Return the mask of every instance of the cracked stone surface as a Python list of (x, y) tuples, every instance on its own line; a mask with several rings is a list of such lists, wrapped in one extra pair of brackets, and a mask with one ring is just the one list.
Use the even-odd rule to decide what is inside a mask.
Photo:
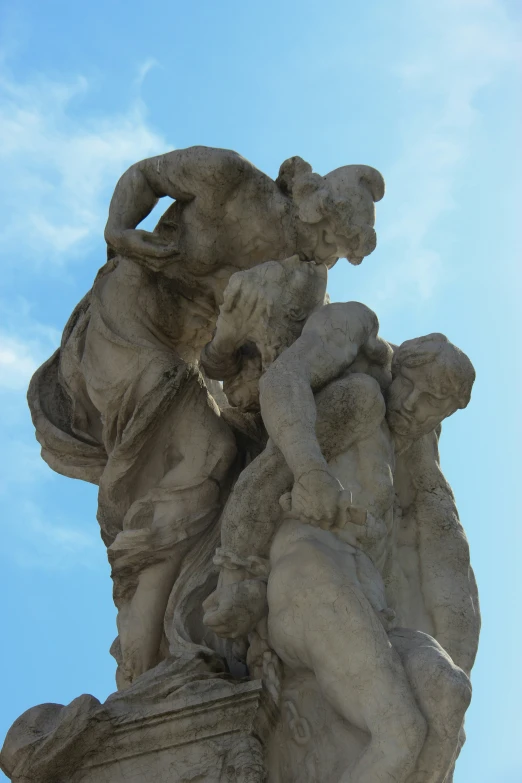
[[(60, 349), (34, 374), (27, 397), (44, 460), (57, 472), (99, 485), (98, 520), (112, 570), (118, 635), (110, 650), (117, 662), (116, 691), (104, 704), (85, 694), (68, 705), (40, 705), (24, 713), (11, 727), (0, 755), (1, 767), (14, 783), (222, 782), (262, 783), (450, 783), (464, 737), (464, 716), (471, 697), (470, 675), (477, 649), (480, 620), (476, 585), (453, 495), (440, 467), (438, 445), (443, 420), (468, 405), (475, 374), (470, 359), (439, 332), (392, 345), (380, 336), (377, 315), (360, 302), (330, 303), (326, 292), (328, 271), (341, 257), (357, 265), (376, 247), (374, 203), (384, 197), (384, 180), (374, 168), (353, 164), (321, 176), (298, 156), (284, 162), (275, 181), (234, 152), (195, 146), (139, 162), (126, 171), (115, 188), (105, 232), (109, 258), (66, 325)], [(175, 199), (152, 233), (136, 228), (163, 195)]]

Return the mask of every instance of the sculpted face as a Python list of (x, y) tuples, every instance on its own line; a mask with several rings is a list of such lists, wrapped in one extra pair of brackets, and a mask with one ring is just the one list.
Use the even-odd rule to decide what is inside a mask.
[(233, 376), (223, 379), (223, 389), (231, 405), (247, 411), (259, 410), (259, 380), (263, 371), (278, 357), (281, 352), (297, 340), (309, 315), (324, 303), (326, 289), (327, 271), (325, 266), (302, 261), (296, 256), (281, 262), (270, 262), (238, 274), (237, 278), (241, 283), (234, 302), (234, 313), (243, 315), (237, 319), (237, 334), (242, 358), (240, 371)]
[(357, 265), (375, 249), (376, 243), (374, 202), (380, 200), (384, 193), (384, 182), (380, 174), (374, 169), (364, 166), (346, 166), (335, 170), (324, 177), (312, 174), (297, 180), (293, 191), (294, 199), (298, 205), (300, 219), (314, 228), (316, 241), (313, 257), (330, 267), (340, 257), (347, 258), (351, 263)]
[(298, 338), (309, 315), (316, 309), (324, 304), (327, 271), (325, 266), (296, 261), (298, 265), (283, 277), (277, 289), (259, 290), (259, 297), (267, 296), (269, 304), (257, 334), (256, 344), (261, 355), (264, 369), (273, 362), (283, 350), (293, 344)]
[(240, 371), (235, 375), (223, 381), (223, 390), (228, 400), (229, 404), (233, 407), (237, 407), (246, 412), (255, 412), (260, 409), (259, 396), (259, 381), (262, 374), (262, 364), (260, 354), (256, 352), (244, 352)]
[(460, 407), (452, 392), (452, 387), (448, 381), (447, 371), (443, 363), (436, 358), (432, 362), (415, 367), (401, 367), (399, 373), (394, 379), (388, 391), (387, 412), (387, 420), (392, 431), (404, 437), (415, 439), (436, 429), (443, 420), (454, 413)]

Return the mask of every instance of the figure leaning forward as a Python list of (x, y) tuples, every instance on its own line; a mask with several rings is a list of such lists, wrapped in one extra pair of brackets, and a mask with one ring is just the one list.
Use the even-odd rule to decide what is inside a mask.
[[(216, 522), (240, 463), (235, 439), (198, 367), (199, 353), (212, 335), (225, 288), (232, 273), (255, 266), (271, 258), (280, 260), (297, 253), (302, 258), (318, 258), (329, 268), (342, 256), (356, 265), (375, 248), (374, 205), (385, 193), (381, 175), (369, 166), (345, 166), (322, 177), (299, 157), (285, 161), (275, 182), (235, 152), (195, 146), (145, 160), (133, 165), (119, 180), (112, 199), (105, 234), (110, 256), (90, 291), (74, 311), (66, 327), (60, 349), (34, 374), (29, 393), (30, 408), (44, 459), (58, 473), (99, 484), (98, 520), (112, 567), (119, 636), (112, 650), (118, 662), (117, 686), (123, 688), (170, 654), (178, 653), (164, 617), (170, 597), (170, 615), (183, 625), (180, 592), (173, 598), (173, 586), (183, 579), (190, 590), (196, 565), (206, 560), (199, 549), (216, 534)], [(175, 200), (152, 233), (136, 228), (164, 195)], [(192, 643), (203, 643), (196, 623), (177, 633)], [(210, 590), (202, 575), (201, 590)]]

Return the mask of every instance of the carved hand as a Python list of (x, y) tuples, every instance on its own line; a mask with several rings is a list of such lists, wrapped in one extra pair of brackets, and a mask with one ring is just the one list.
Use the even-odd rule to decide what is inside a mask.
[(179, 252), (176, 243), (168, 242), (154, 233), (136, 229), (126, 229), (117, 231), (106, 231), (105, 236), (107, 242), (121, 255), (135, 257), (146, 262), (147, 266), (159, 270), (172, 260)]
[[(291, 508), (292, 514), (304, 521), (325, 529), (329, 529), (336, 523), (341, 495), (343, 488), (339, 482), (329, 471), (321, 469), (312, 469), (305, 473), (295, 482), (291, 495)], [(285, 506), (284, 495), (281, 501), (284, 509)]]
[(233, 639), (247, 636), (257, 624), (267, 611), (266, 586), (265, 581), (258, 579), (250, 579), (221, 586), (208, 597), (203, 604), (204, 613), (203, 622), (219, 636)]
[(353, 545), (372, 543), (381, 539), (387, 535), (387, 529), (385, 523), (381, 520), (376, 518), (365, 509), (351, 504), (351, 493), (347, 492), (342, 492), (340, 500), (336, 527), (346, 535), (347, 534), (353, 538)]

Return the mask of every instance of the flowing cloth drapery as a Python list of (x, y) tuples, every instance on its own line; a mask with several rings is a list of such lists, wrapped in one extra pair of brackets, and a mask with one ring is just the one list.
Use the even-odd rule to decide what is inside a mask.
[[(159, 301), (149, 273), (124, 259), (124, 270), (115, 258), (100, 271), (93, 288), (76, 307), (65, 328), (60, 348), (34, 375), (27, 395), (43, 458), (57, 473), (99, 484), (98, 520), (111, 565), (115, 602), (119, 609), (133, 597), (141, 571), (178, 553), (191, 562), (195, 557), (200, 573), (191, 576), (189, 564), (181, 565), (183, 584), (176, 584), (175, 596), (192, 616), (189, 630), (171, 600), (169, 608), (170, 621), (175, 615), (178, 625), (177, 638), (204, 644), (198, 634), (210, 636), (194, 618), (187, 592), (197, 585), (199, 603), (205, 596), (198, 593), (212, 590), (216, 576), (212, 560), (222, 504), (236, 473), (236, 442), (231, 429), (226, 423), (196, 363), (182, 360), (171, 339), (177, 301), (170, 301), (170, 325), (162, 332), (152, 320)], [(194, 305), (184, 296), (178, 320), (201, 320), (200, 303)], [(114, 291), (126, 304), (126, 319), (114, 322)], [(168, 655), (168, 638), (163, 639), (163, 656)], [(111, 309), (104, 304), (108, 293), (112, 296)], [(214, 650), (224, 646), (213, 639)], [(112, 650), (118, 658), (117, 645)]]

